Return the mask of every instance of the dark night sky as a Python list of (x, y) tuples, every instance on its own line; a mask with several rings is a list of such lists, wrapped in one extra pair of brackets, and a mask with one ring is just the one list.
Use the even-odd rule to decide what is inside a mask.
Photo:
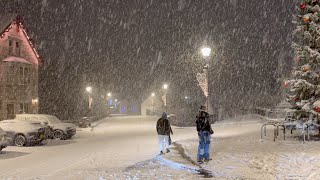
[(286, 0), (178, 0), (72, 0), (29, 0), (23, 1), (1, 0), (0, 9), (6, 12), (18, 12), (23, 15), (27, 27), (46, 62), (42, 68), (40, 80), (41, 84), (40, 89), (43, 104), (47, 105), (44, 111), (54, 108), (56, 112), (70, 105), (74, 109), (77, 99), (75, 94), (79, 94), (83, 91), (82, 76), (93, 73), (95, 86), (99, 85), (107, 91), (117, 92), (119, 97), (140, 97), (151, 92), (155, 88), (160, 88), (163, 82), (168, 82), (174, 87), (174, 91), (189, 95), (200, 89), (196, 85), (195, 72), (200, 71), (203, 60), (199, 54), (199, 48), (204, 45), (213, 47), (215, 55), (211, 57), (210, 80), (210, 91), (215, 107), (221, 106), (226, 109), (235, 108), (243, 109), (253, 106), (268, 105), (264, 103), (280, 91), (277, 79), (283, 74), (288, 75), (291, 65), (291, 33), (293, 26), (291, 22), (297, 0), (292, 1)]

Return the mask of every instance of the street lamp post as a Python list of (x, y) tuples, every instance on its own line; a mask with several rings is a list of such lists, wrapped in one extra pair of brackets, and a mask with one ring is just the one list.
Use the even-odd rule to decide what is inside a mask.
[(163, 86), (164, 92), (164, 96), (163, 100), (164, 102), (165, 110), (167, 113), (167, 94), (168, 84), (164, 84)]
[(203, 73), (198, 73), (197, 75), (197, 79), (199, 83), (199, 84), (203, 91), (205, 96), (206, 96), (206, 103), (207, 111), (209, 111), (209, 91), (208, 74), (209, 63), (208, 59), (211, 53), (211, 48), (207, 47), (205, 47), (201, 49), (201, 52), (206, 61), (205, 65), (203, 69)]
[(92, 92), (92, 88), (93, 87), (90, 86), (86, 87), (86, 90), (88, 94), (88, 108), (91, 109), (91, 103), (92, 103), (90, 95)]
[(108, 107), (109, 109), (112, 104), (110, 104), (110, 99), (112, 95), (109, 91), (107, 94), (107, 99), (108, 103), (107, 101)]
[(152, 115), (154, 115), (154, 108), (155, 104), (154, 103), (154, 99), (155, 93), (153, 93), (151, 94), (152, 98), (152, 107), (153, 111), (152, 109)]

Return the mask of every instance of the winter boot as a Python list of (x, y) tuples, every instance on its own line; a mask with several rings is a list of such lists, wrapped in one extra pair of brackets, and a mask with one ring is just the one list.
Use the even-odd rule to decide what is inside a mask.
[(204, 160), (203, 159), (199, 159), (196, 161), (200, 164), (204, 163)]

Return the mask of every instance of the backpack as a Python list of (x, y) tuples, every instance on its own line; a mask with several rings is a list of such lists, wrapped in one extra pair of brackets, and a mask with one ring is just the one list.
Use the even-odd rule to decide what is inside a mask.
[(169, 120), (165, 119), (160, 118), (158, 124), (158, 132), (161, 134), (167, 134), (165, 133), (169, 132), (169, 126), (168, 121)]

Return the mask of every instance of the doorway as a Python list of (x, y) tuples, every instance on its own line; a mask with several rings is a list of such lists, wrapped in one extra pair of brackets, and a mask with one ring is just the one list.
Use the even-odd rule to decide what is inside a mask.
[(15, 117), (14, 110), (14, 104), (7, 104), (7, 119), (14, 119), (15, 118), (14, 115)]

